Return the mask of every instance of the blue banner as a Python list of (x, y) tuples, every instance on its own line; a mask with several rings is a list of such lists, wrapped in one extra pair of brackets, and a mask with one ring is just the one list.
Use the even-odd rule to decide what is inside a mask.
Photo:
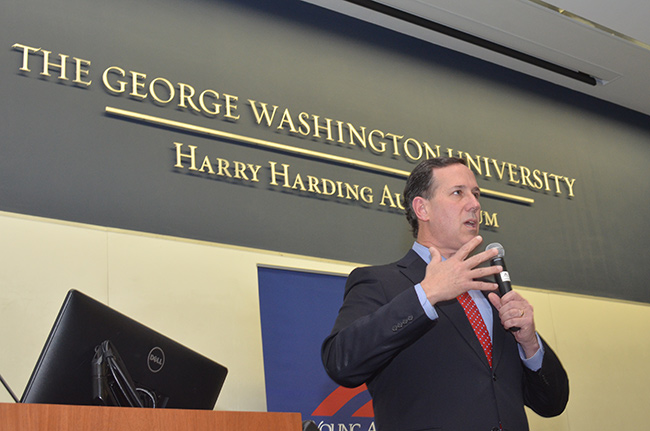
[(258, 276), (267, 405), (268, 412), (301, 412), (303, 420), (313, 420), (322, 431), (374, 431), (373, 413), (371, 399), (365, 386), (351, 389), (339, 386), (328, 377), (322, 365), (320, 354), (321, 343), (330, 332), (342, 302), (346, 277), (268, 268), (259, 268)]

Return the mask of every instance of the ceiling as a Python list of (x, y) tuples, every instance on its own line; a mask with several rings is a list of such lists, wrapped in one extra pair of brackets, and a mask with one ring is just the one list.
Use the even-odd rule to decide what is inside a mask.
[[(646, 22), (650, 16), (650, 0), (552, 0), (554, 5), (538, 0), (353, 0), (303, 0), (311, 3), (410, 35), (444, 47), (468, 54), (628, 108), (650, 116), (650, 86), (647, 81), (650, 76), (650, 25)], [(512, 50), (594, 78), (595, 86), (561, 74), (430, 29), (403, 18), (415, 16)]]

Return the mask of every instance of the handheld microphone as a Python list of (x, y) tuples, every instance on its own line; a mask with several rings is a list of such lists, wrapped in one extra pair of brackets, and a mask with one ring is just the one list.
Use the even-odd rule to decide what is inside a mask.
[(504, 295), (508, 292), (512, 290), (510, 277), (506, 267), (504, 259), (505, 253), (503, 246), (499, 243), (491, 243), (486, 247), (486, 251), (495, 248), (498, 250), (498, 255), (490, 260), (490, 265), (493, 266), (500, 265), (503, 269), (501, 273), (495, 274), (495, 281), (498, 285), (499, 292), (500, 296)]
[[(505, 251), (503, 247), (500, 243), (491, 243), (486, 247), (486, 251), (495, 248), (498, 250), (498, 255), (490, 260), (490, 265), (494, 266), (498, 265), (502, 266), (502, 271), (494, 276), (498, 287), (500, 297), (512, 290), (511, 285), (511, 280), (504, 261)], [(509, 329), (511, 332), (515, 332), (519, 330), (519, 327), (513, 327)]]

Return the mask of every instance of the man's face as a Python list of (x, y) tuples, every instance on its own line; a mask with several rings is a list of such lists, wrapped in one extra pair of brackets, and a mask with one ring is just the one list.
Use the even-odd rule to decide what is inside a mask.
[[(480, 191), (474, 175), (468, 167), (460, 164), (456, 164), (433, 170), (435, 189), (430, 198), (426, 201), (428, 220), (420, 220), (420, 233), (425, 236), (423, 245), (429, 246), (433, 245), (447, 258), (454, 254), (461, 246), (478, 234), (479, 228), (480, 204), (478, 200)], [(417, 239), (420, 243), (420, 235)]]

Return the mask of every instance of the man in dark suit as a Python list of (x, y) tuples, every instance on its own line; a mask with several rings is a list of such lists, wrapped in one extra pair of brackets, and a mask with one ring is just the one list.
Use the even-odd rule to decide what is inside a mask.
[(498, 286), (483, 279), (502, 271), (501, 266), (481, 265), (497, 255), (497, 250), (493, 249), (472, 255), (473, 250), (483, 241), (478, 234), (480, 210), (479, 189), (474, 175), (462, 159), (442, 157), (424, 161), (414, 169), (407, 181), (403, 199), (416, 242), (404, 258), (393, 264), (355, 269), (348, 278), (343, 304), (331, 333), (322, 345), (322, 360), (332, 380), (351, 388), (366, 382), (373, 399), (376, 430), (384, 431), (441, 429), (463, 431), (500, 430), (521, 431), (529, 429), (524, 404), (545, 417), (560, 415), (568, 400), (568, 378), (557, 356), (535, 331), (533, 307), (514, 290), (501, 297), (493, 292)]

